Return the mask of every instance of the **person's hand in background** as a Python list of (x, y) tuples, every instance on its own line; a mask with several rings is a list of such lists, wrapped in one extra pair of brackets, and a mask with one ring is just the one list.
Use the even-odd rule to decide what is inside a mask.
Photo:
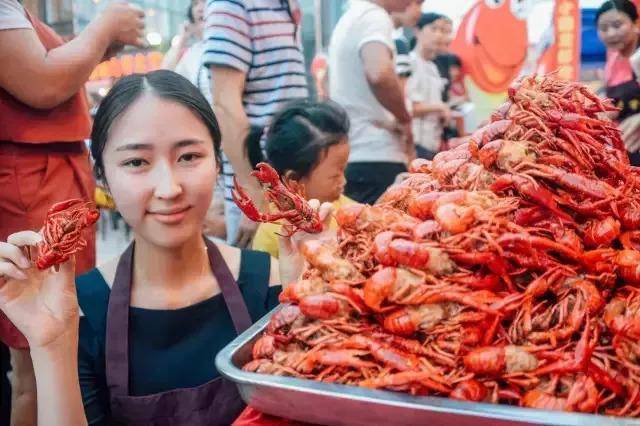
[(622, 133), (623, 141), (628, 152), (634, 153), (640, 150), (640, 114), (636, 114), (628, 117), (619, 124), (619, 127)]

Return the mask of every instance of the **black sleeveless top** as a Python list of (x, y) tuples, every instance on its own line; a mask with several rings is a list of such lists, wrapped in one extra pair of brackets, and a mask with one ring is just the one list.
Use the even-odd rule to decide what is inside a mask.
[[(211, 380), (219, 375), (214, 364), (215, 355), (237, 335), (221, 293), (194, 305), (174, 310), (154, 310), (130, 307), (129, 353), (130, 363), (130, 391), (132, 396), (149, 395), (173, 389), (195, 387)], [(83, 315), (80, 320), (79, 357), (79, 376), (84, 406), (88, 422), (93, 425), (106, 424), (109, 414), (109, 400), (105, 374), (105, 345), (106, 317), (110, 288), (97, 268), (76, 279), (78, 299)], [(248, 250), (242, 250), (238, 284), (254, 323), (277, 305), (281, 287), (269, 287), (270, 267), (270, 257), (266, 253)]]

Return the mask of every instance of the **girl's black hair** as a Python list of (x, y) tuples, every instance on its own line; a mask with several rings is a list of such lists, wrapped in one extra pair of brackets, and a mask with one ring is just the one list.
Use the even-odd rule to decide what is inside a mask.
[(616, 10), (625, 14), (630, 18), (632, 22), (636, 22), (638, 18), (638, 13), (637, 9), (635, 5), (632, 1), (628, 0), (608, 0), (602, 4), (596, 13), (595, 18), (596, 24), (601, 16), (601, 15), (611, 10)]
[(451, 22), (451, 19), (444, 15), (438, 13), (432, 12), (423, 13), (416, 24), (417, 29), (422, 29), (426, 26), (431, 24), (436, 21), (443, 19)]
[(246, 148), (249, 159), (253, 166), (262, 161), (268, 161), (281, 176), (289, 171), (293, 171), (298, 179), (308, 175), (321, 160), (321, 156), (329, 147), (342, 142), (348, 135), (350, 125), (348, 117), (343, 108), (331, 101), (321, 102), (315, 102), (307, 100), (299, 100), (288, 104), (275, 115), (267, 131), (264, 149), (266, 156), (266, 160), (261, 145), (264, 129), (260, 127), (252, 127), (246, 141)]
[(103, 152), (108, 138), (110, 128), (116, 119), (132, 104), (145, 93), (151, 93), (162, 98), (176, 102), (189, 108), (198, 116), (207, 127), (213, 140), (216, 163), (220, 165), (220, 154), (221, 134), (218, 122), (210, 105), (199, 90), (190, 81), (174, 72), (163, 69), (145, 74), (134, 74), (121, 78), (111, 89), (100, 105), (95, 116), (91, 137), (91, 152), (94, 159), (94, 173), (99, 180), (104, 178)]

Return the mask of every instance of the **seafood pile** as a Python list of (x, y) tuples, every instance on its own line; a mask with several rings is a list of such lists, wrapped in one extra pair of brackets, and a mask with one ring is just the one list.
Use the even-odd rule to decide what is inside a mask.
[(616, 108), (578, 83), (537, 76), (520, 79), (508, 90), (508, 101), (492, 115), (490, 123), (472, 134), (462, 145), (437, 155), (432, 161), (414, 160), (407, 179), (389, 189), (374, 206), (356, 204), (343, 207), (335, 213), (339, 228), (336, 241), (307, 241), (300, 246), (307, 263), (302, 279), (287, 286), (279, 298), (285, 305), (274, 314), (264, 333), (253, 345), (253, 359), (243, 367), (248, 371), (479, 402), (503, 403), (526, 407), (636, 417), (640, 414), (640, 183), (638, 171), (630, 164), (616, 125), (605, 116)]

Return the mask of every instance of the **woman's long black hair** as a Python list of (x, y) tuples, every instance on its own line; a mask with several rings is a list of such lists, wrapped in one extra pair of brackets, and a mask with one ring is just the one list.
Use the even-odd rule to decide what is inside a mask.
[(625, 14), (630, 18), (632, 22), (636, 22), (638, 18), (638, 13), (637, 9), (635, 5), (632, 1), (628, 0), (608, 0), (602, 4), (596, 13), (595, 18), (596, 23), (597, 23), (601, 15), (611, 10), (616, 10)]
[(215, 115), (210, 105), (199, 90), (188, 80), (175, 72), (164, 70), (159, 70), (144, 74), (135, 74), (121, 78), (111, 89), (107, 95), (102, 101), (96, 113), (91, 136), (91, 152), (94, 159), (94, 173), (98, 179), (104, 179), (104, 172), (103, 153), (110, 129), (114, 121), (134, 102), (145, 93), (151, 93), (162, 98), (176, 102), (189, 108), (201, 119), (208, 129), (213, 140), (216, 163), (220, 165), (220, 155), (221, 135), (219, 125)]
[(296, 179), (307, 176), (320, 161), (322, 156), (330, 146), (343, 142), (347, 138), (350, 126), (348, 117), (344, 109), (334, 102), (317, 102), (306, 100), (300, 100), (288, 104), (275, 115), (265, 135), (264, 150), (267, 154), (265, 159), (261, 145), (261, 141), (265, 132), (262, 127), (252, 127), (246, 141), (246, 148), (249, 159), (253, 166), (260, 162), (268, 161), (281, 176), (288, 172), (293, 172)]

